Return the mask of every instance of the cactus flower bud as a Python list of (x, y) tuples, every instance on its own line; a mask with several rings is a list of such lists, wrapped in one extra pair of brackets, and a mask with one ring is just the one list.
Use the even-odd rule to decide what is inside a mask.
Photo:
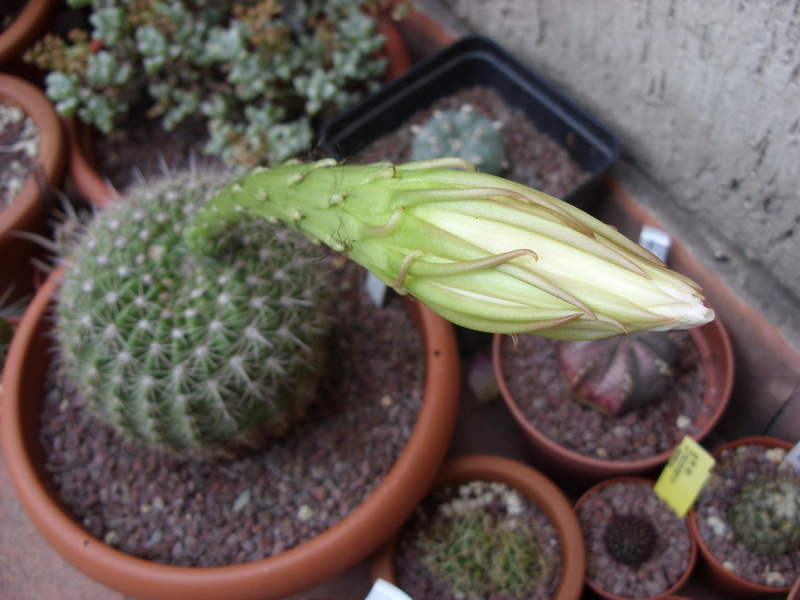
[(672, 271), (648, 251), (577, 208), (525, 186), (495, 176), (475, 172), (471, 164), (455, 157), (402, 164), (339, 165), (332, 158), (306, 164), (293, 162), (269, 169), (258, 168), (220, 192), (199, 214), (186, 233), (188, 242), (200, 251), (226, 224), (254, 216), (284, 223), (346, 254), (400, 293), (410, 293), (446, 319), (472, 329), (500, 333), (530, 333), (562, 339), (594, 339), (637, 330), (666, 330), (696, 327), (713, 319), (713, 311), (705, 306), (698, 284)]

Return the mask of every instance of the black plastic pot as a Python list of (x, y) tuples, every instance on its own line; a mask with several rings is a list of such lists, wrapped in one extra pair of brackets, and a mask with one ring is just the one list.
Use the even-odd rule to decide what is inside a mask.
[(587, 211), (592, 208), (591, 184), (595, 177), (606, 170), (619, 155), (619, 142), (615, 135), (551, 84), (544, 80), (491, 40), (481, 36), (467, 36), (422, 61), (350, 110), (341, 114), (324, 125), (320, 132), (320, 147), (325, 154), (340, 159), (352, 156), (376, 139), (396, 129), (418, 111), (428, 107), (435, 101), (460, 89), (479, 85), (492, 88), (511, 106), (522, 110), (539, 130), (548, 135), (568, 151), (570, 155), (588, 174), (587, 179), (563, 199)]

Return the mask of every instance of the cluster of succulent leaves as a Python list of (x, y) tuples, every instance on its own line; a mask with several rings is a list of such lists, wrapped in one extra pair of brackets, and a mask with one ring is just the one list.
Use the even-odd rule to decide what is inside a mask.
[(735, 538), (756, 554), (771, 556), (800, 550), (800, 475), (788, 469), (761, 476), (743, 486), (739, 491), (729, 507), (728, 516)]
[(199, 254), (190, 253), (181, 238), (186, 224), (220, 184), (219, 176), (182, 175), (132, 189), (126, 198), (94, 217), (68, 260), (59, 295), (56, 329), (64, 373), (99, 416), (123, 433), (173, 453), (207, 459), (236, 454), (283, 434), (313, 399), (329, 321), (325, 308), (330, 292), (318, 249), (295, 232), (260, 221), (242, 223)]
[(160, 118), (165, 130), (171, 130), (189, 116), (200, 115), (206, 120), (210, 137), (206, 152), (219, 156), (229, 165), (277, 164), (290, 157), (306, 152), (312, 143), (314, 128), (327, 113), (344, 109), (378, 86), (387, 62), (374, 56), (385, 42), (369, 9), (375, 0), (273, 0), (221, 2), (206, 0), (67, 0), (71, 8), (90, 8), (91, 33), (75, 29), (65, 39), (49, 36), (27, 53), (26, 60), (49, 72), (46, 78), (47, 92), (63, 117), (77, 116), (106, 134), (134, 108), (145, 107), (149, 116)]

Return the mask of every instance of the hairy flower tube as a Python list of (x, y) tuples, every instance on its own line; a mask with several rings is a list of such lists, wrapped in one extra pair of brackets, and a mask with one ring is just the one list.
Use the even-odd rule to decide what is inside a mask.
[(699, 326), (713, 319), (713, 311), (704, 305), (699, 285), (667, 268), (660, 260), (610, 227), (573, 206), (535, 190), (495, 176), (474, 172), (474, 166), (460, 159), (446, 158), (402, 164), (341, 165), (331, 158), (309, 163), (293, 162), (269, 169), (260, 167), (221, 191), (203, 208), (188, 229), (185, 238), (197, 252), (209, 247), (222, 229), (239, 220), (256, 217), (277, 221), (300, 231), (349, 256), (398, 292), (412, 294), (435, 312), (454, 323), (477, 330), (500, 333), (531, 333), (561, 339), (594, 339), (632, 331), (681, 329)]

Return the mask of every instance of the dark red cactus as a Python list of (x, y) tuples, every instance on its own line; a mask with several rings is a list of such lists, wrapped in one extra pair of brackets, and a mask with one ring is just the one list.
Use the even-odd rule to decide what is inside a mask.
[(612, 417), (656, 401), (663, 396), (673, 371), (673, 366), (679, 351), (679, 346), (671, 333), (647, 331), (593, 341), (566, 341), (559, 344), (558, 356), (570, 392), (579, 400)]

